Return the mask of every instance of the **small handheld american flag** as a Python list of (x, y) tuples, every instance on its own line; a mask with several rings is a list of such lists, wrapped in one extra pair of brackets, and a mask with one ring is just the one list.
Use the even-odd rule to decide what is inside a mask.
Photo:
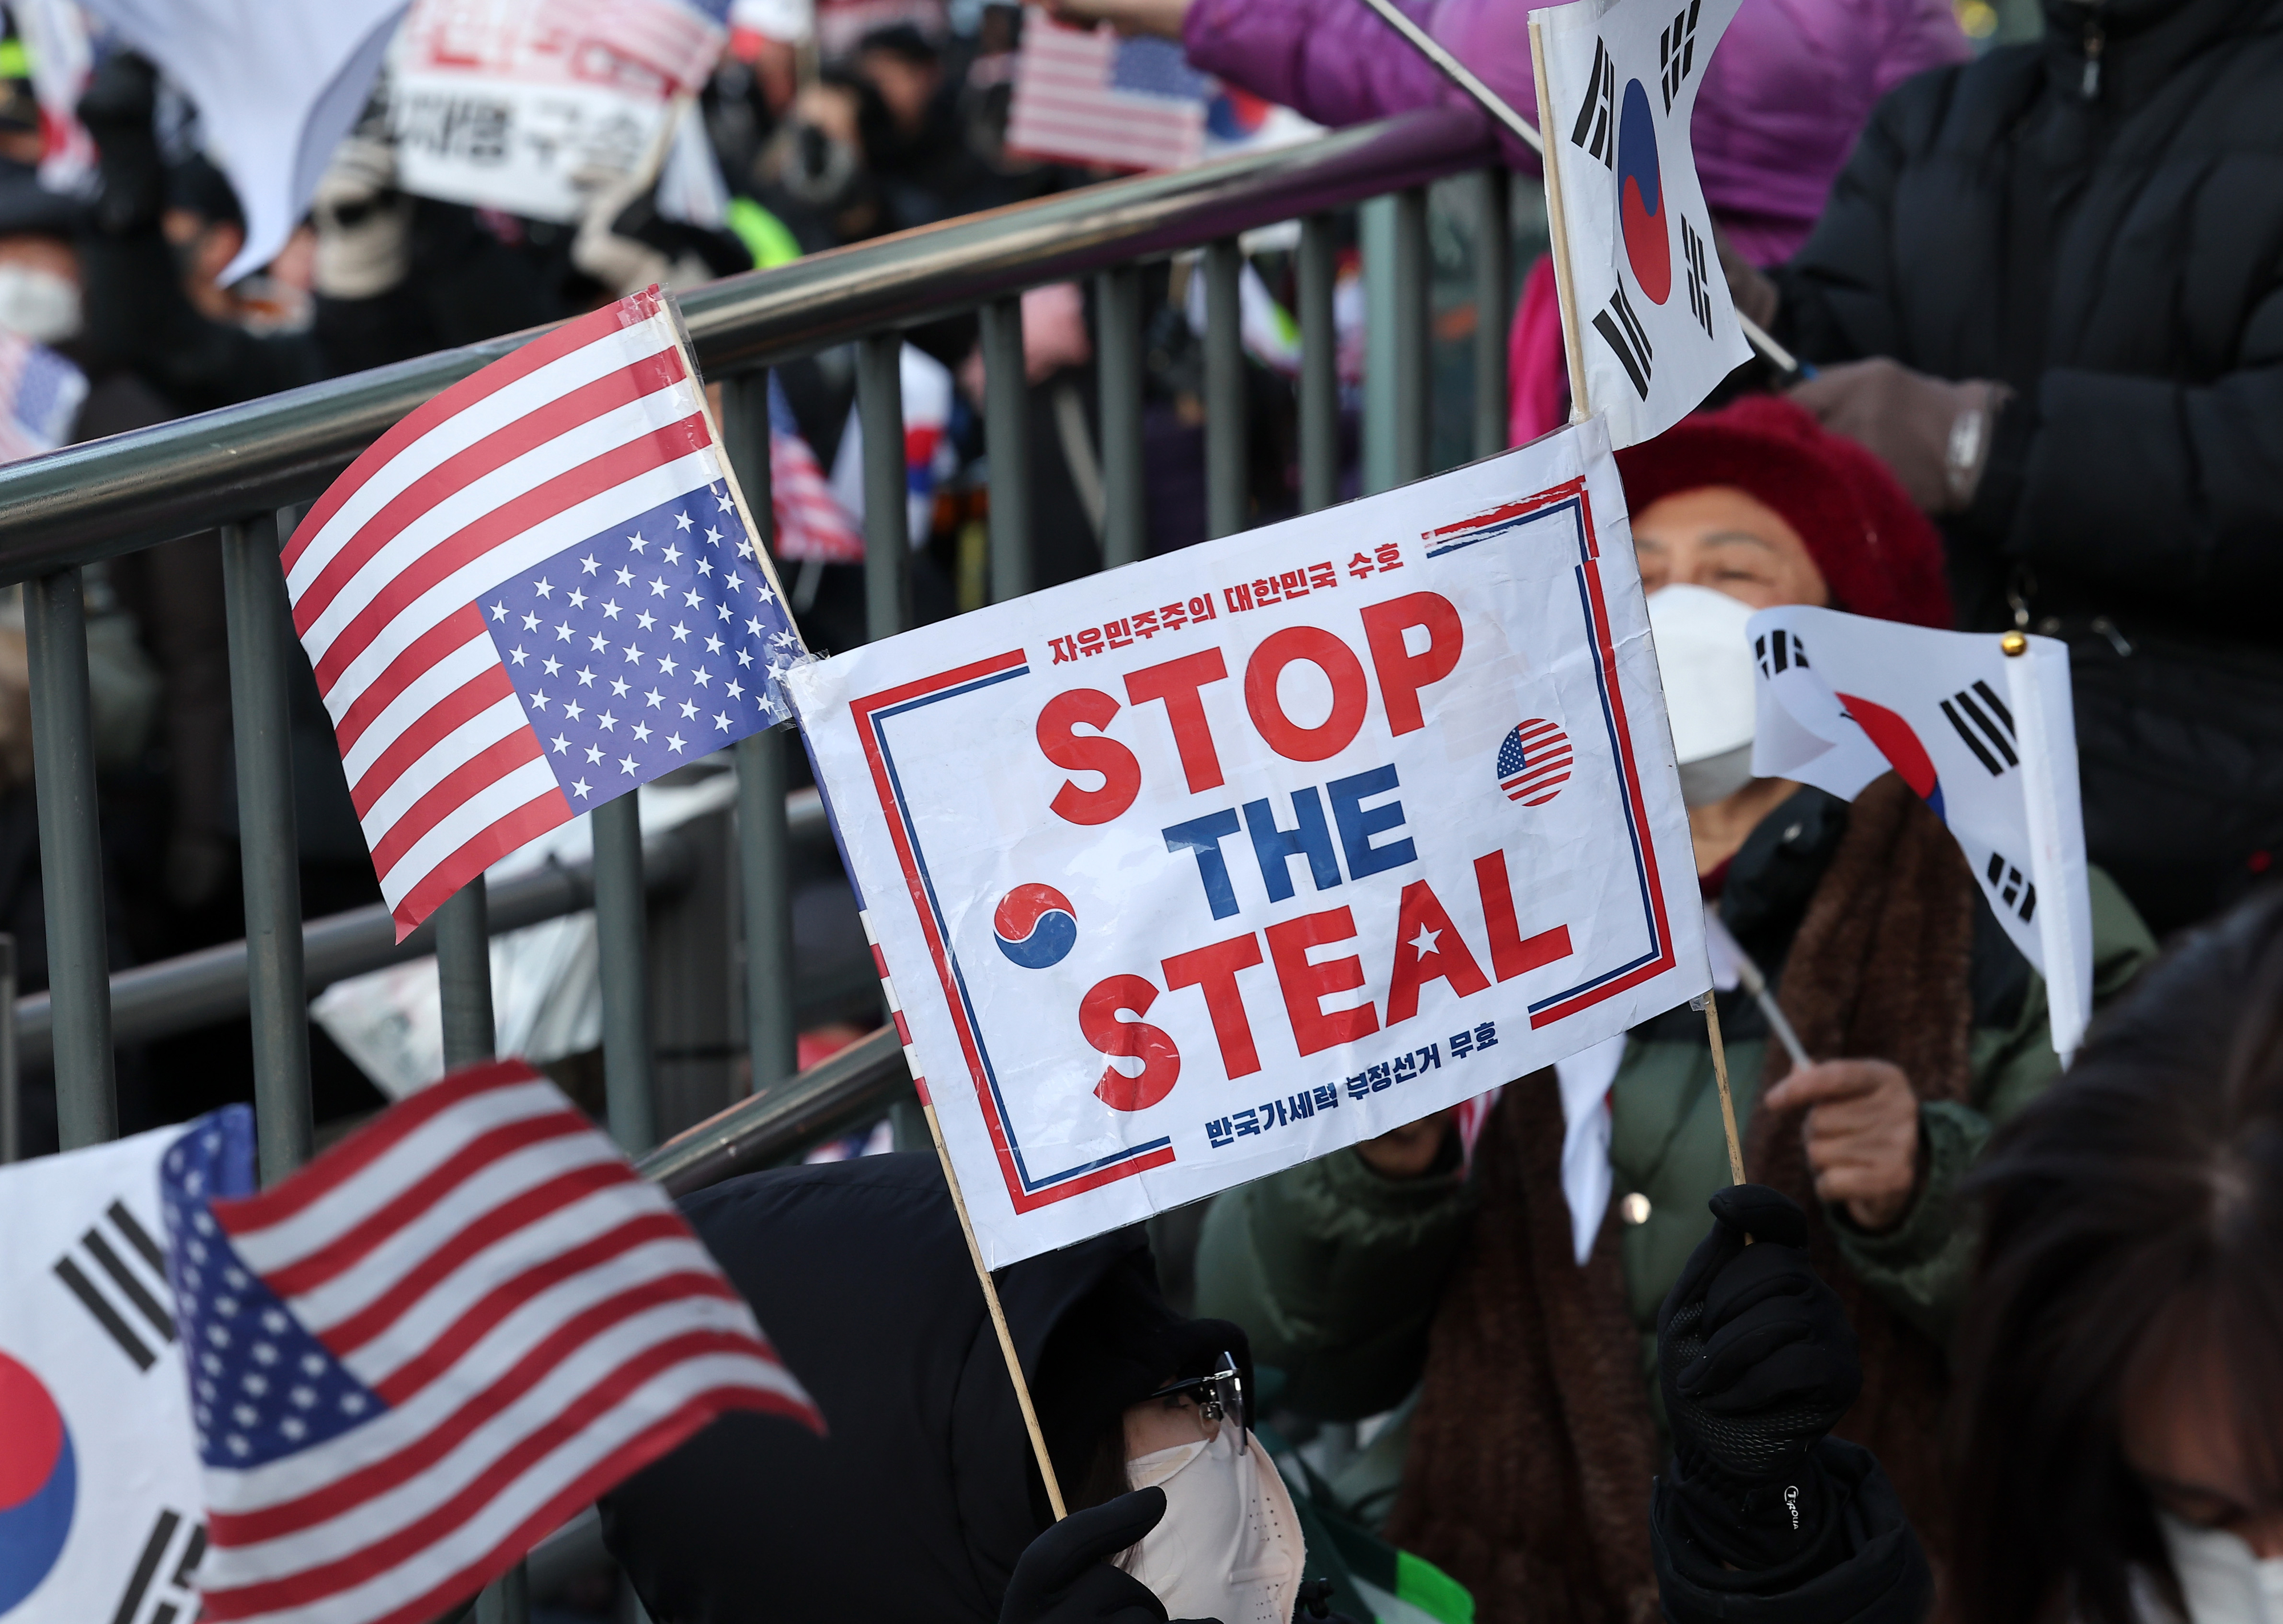
[(282, 556), (296, 624), (337, 733), (354, 801), (401, 937), (492, 862), (578, 813), (788, 717), (774, 679), (806, 651), (748, 523), (672, 307), (655, 287), (553, 329), (417, 408), (361, 456), (303, 519)]
[(840, 563), (861, 563), (864, 557), (863, 537), (835, 494), (800, 429), (775, 373), (770, 376), (768, 389), (771, 446), (771, 489), (777, 557), (787, 560)]
[(425, 1624), (493, 1579), (580, 1507), (730, 1409), (776, 1413), (822, 1432), (823, 1420), (764, 1339), (746, 1306), (660, 1190), (641, 1178), (552, 1085), (518, 1061), (463, 1070), (400, 1104), (286, 1180), (254, 1193), (250, 1113), (235, 1106), (194, 1123), (161, 1162), (160, 1193), (209, 1513), (203, 1619), (300, 1624)]
[(90, 389), (80, 369), (57, 352), (13, 334), (0, 331), (0, 462), (19, 461), (51, 451), (66, 441)]
[(1120, 37), (1106, 27), (1090, 32), (1065, 26), (1034, 6), (1026, 9), (1006, 142), (1011, 150), (1047, 158), (1144, 170), (1172, 169), (1195, 166), (1204, 156), (1209, 80), (1188, 66), (1180, 47), (1166, 39)]

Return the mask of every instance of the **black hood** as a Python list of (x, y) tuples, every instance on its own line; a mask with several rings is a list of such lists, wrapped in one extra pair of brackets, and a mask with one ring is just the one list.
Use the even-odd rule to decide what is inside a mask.
[[(900, 1154), (756, 1172), (692, 1195), (682, 1208), (826, 1418), (825, 1437), (775, 1418), (731, 1413), (601, 1502), (604, 1535), (658, 1624), (992, 1624), (1016, 1559), (1048, 1518), (1019, 1410), (941, 1173), (933, 1155)], [(1136, 1230), (1115, 1232), (1001, 1270), (999, 1291), (1066, 1494), (1076, 1495), (1106, 1428), (1169, 1373), (1187, 1374), (1224, 1346), (1247, 1359), (1242, 1333), (1224, 1323), (1180, 1321), (1160, 1299), (1146, 1242)]]

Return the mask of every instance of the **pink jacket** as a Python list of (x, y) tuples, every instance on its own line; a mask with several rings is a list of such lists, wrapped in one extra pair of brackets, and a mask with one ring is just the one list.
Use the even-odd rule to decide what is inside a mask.
[[(1744, 0), (1707, 69), (1693, 122), (1693, 149), (1708, 204), (1738, 250), (1763, 265), (1786, 259), (1806, 236), (1874, 102), (1905, 77), (1969, 54), (1946, 0)], [(1191, 65), (1330, 127), (1348, 126), (1438, 101), (1465, 105), (1465, 98), (1360, 0), (1193, 0), (1184, 29)], [(1407, 12), (1525, 117), (1536, 120), (1536, 96), (1526, 31), (1527, 0), (1398, 0)], [(1509, 161), (1535, 173), (1536, 160), (1509, 139)]]
[[(1692, 124), (1692, 144), (1707, 204), (1735, 249), (1763, 266), (1784, 260), (1804, 242), (1874, 103), (1902, 79), (1969, 54), (1946, 0), (1744, 0), (1707, 68)], [(1185, 24), (1185, 50), (1192, 65), (1329, 126), (1346, 126), (1438, 102), (1466, 106), (1467, 99), (1359, 0), (1193, 0)], [(1396, 0), (1408, 13), (1526, 118), (1537, 120), (1536, 93), (1526, 30), (1527, 0)], [(1551, 278), (1543, 261), (1532, 270), (1510, 333), (1510, 435), (1517, 444), (1560, 425), (1567, 411), (1568, 388)], [(1503, 135), (1508, 163), (1535, 174), (1535, 158)]]

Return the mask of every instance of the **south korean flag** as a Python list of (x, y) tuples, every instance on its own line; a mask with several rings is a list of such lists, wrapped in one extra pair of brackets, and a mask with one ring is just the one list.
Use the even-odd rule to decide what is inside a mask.
[(198, 1615), (197, 1573), (206, 1546), (200, 1464), (195, 1451), (185, 1368), (165, 1270), (164, 1232), (159, 1215), (158, 1163), (183, 1131), (170, 1127), (106, 1145), (0, 1168), (0, 1619), (16, 1624), (187, 1624)]
[(1582, 347), (1587, 410), (1607, 413), (1613, 443), (1619, 448), (1652, 439), (1695, 408), (1727, 374), (1751, 356), (1721, 274), (1689, 142), (1691, 113), (1711, 54), (1741, 0), (1576, 0), (1530, 13), (1541, 51), (1540, 105), (1548, 183), (1567, 247), (1557, 241), (1554, 263), (1575, 314), (1570, 340)]
[(2092, 965), (2090, 898), (2066, 644), (2047, 637), (1942, 631), (1795, 604), (1761, 610), (1747, 622), (1757, 677), (1752, 774), (1803, 782), (1850, 800), (1887, 771), (1897, 773), (1948, 828), (2000, 927), (2045, 979), (2053, 1046), (2066, 1061), (2079, 1045), (2090, 1016)]

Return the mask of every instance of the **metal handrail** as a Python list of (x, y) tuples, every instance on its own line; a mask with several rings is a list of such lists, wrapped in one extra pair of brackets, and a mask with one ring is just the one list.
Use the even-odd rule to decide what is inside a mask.
[[(1336, 208), (1497, 159), (1486, 121), (1469, 111), (1435, 108), (1184, 171), (1103, 183), (949, 221), (707, 284), (680, 301), (702, 366), (722, 375), (782, 362), (885, 327), (906, 326), (1023, 289), (1166, 253), (1254, 227)], [(366, 446), (424, 400), (545, 330), (539, 328), (64, 449), (0, 470), (0, 585), (107, 558), (311, 498)]]
[(768, 1086), (677, 1135), (635, 1162), (636, 1169), (677, 1197), (782, 1160), (835, 1134), (877, 1117), (911, 1088), (909, 1070), (897, 1030), (885, 1026), (806, 1070)]
[[(123, 1044), (160, 1038), (243, 1015), (249, 1007), (248, 946), (243, 938), (117, 973), (110, 978), (114, 1040)], [(384, 903), (307, 921), (303, 927), (305, 992), (313, 996), (334, 983), (436, 952), (436, 924), (432, 919), (399, 942), (393, 916)], [(488, 928), (495, 935), (582, 911), (594, 905), (592, 859), (558, 860), (491, 885), (488, 893)], [(675, 892), (687, 884), (696, 865), (686, 837), (669, 830), (644, 840), (643, 879), (651, 895)], [(52, 1007), (45, 991), (24, 996), (15, 1002), (18, 1063), (43, 1067), (51, 1059)], [(814, 840), (826, 828), (821, 796), (812, 787), (786, 797), (788, 835), (795, 841)]]

